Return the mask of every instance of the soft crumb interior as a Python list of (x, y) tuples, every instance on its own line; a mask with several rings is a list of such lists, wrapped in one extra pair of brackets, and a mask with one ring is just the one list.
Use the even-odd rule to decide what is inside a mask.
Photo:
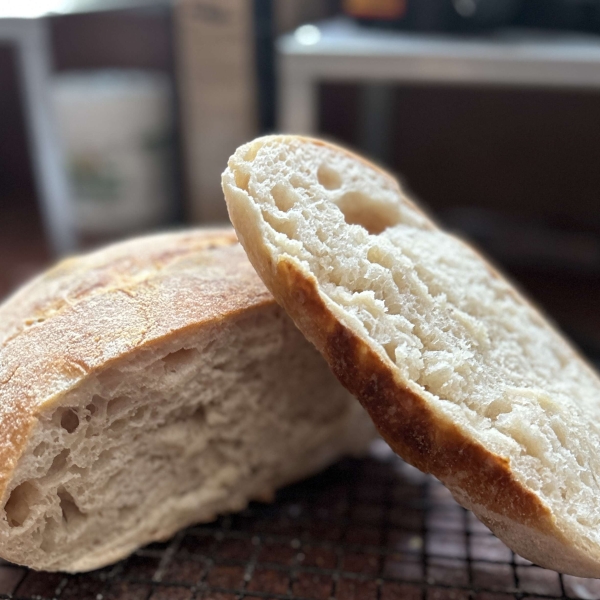
[(297, 258), (317, 278), (321, 291), (342, 308), (346, 323), (368, 339), (397, 366), (407, 385), (425, 395), (433, 407), (456, 421), (490, 450), (508, 458), (517, 477), (544, 500), (565, 523), (596, 543), (600, 542), (600, 506), (597, 500), (600, 490), (596, 476), (600, 469), (600, 382), (555, 333), (548, 328), (537, 313), (471, 249), (456, 238), (438, 230), (402, 194), (392, 180), (354, 158), (324, 146), (291, 139), (270, 138), (241, 148), (229, 164), (236, 184), (253, 198), (264, 217), (264, 234), (274, 257), (284, 254)]
[(314, 348), (309, 345), (278, 306), (254, 310), (236, 321), (206, 329), (185, 341), (157, 348), (88, 379), (83, 386), (66, 397), (60, 407), (45, 411), (14, 477), (13, 488), (4, 506), (5, 520), (1, 522), (0, 535), (29, 554), (32, 563), (47, 568), (71, 566), (76, 570), (116, 559), (143, 543), (162, 537), (191, 522), (211, 519), (220, 513), (241, 509), (252, 498), (268, 499), (275, 487), (319, 468), (346, 451), (360, 451), (371, 437), (373, 431), (354, 401), (335, 380)]

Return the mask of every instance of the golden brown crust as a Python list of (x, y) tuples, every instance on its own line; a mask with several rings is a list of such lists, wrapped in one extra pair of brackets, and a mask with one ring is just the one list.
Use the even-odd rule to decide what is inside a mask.
[[(0, 443), (0, 498), (4, 495), (13, 470), (25, 446), (39, 410), (81, 382), (84, 377), (106, 367), (127, 353), (148, 347), (171, 335), (220, 321), (249, 308), (275, 302), (250, 265), (232, 230), (221, 230), (198, 230), (186, 233), (158, 235), (115, 245), (86, 256), (67, 259), (29, 284), (0, 307), (0, 420), (3, 434)], [(209, 268), (198, 269), (206, 256)]]

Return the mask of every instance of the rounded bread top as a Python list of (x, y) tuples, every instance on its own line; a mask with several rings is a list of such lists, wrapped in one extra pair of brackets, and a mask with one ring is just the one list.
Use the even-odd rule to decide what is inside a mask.
[(116, 244), (85, 255), (64, 260), (23, 287), (0, 306), (0, 418), (3, 434), (0, 440), (0, 494), (4, 493), (4, 487), (23, 449), (40, 410), (79, 384), (85, 377), (125, 357), (183, 332), (222, 321), (243, 311), (275, 302), (251, 266), (232, 229), (198, 229), (190, 231), (147, 236)]

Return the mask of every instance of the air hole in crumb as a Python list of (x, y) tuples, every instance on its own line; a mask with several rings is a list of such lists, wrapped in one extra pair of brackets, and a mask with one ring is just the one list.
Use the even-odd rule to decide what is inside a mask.
[(40, 442), (33, 451), (33, 455), (36, 457), (40, 457), (44, 455), (48, 447), (47, 443), (45, 442)]
[(326, 164), (322, 164), (319, 168), (317, 172), (317, 177), (318, 181), (324, 188), (328, 190), (332, 190), (339, 189), (342, 184), (342, 180), (340, 174), (335, 170)]
[(506, 398), (498, 398), (490, 403), (485, 412), (485, 416), (493, 421), (494, 421), (502, 414), (508, 413), (512, 411), (512, 405), (510, 401)]
[(165, 366), (165, 370), (169, 372), (175, 372), (179, 369), (187, 364), (191, 363), (197, 353), (196, 348), (187, 349), (183, 348), (167, 355), (162, 359)]
[(367, 253), (367, 260), (373, 264), (377, 264), (387, 269), (391, 268), (393, 261), (382, 249), (377, 246), (371, 246)]
[(146, 418), (148, 410), (148, 406), (140, 406), (130, 417), (130, 423), (137, 426), (142, 425)]
[[(97, 417), (103, 419), (106, 414), (106, 412), (108, 401), (107, 399), (97, 394), (92, 397), (92, 401), (86, 406), (86, 409), (89, 413), (89, 418), (93, 417)], [(91, 428), (86, 429), (86, 435), (87, 435)]]
[(112, 461), (115, 455), (115, 450), (113, 447), (112, 449), (108, 449), (101, 452), (98, 458), (94, 464), (94, 469), (101, 471), (107, 467)]
[(383, 345), (384, 348), (386, 352), (386, 353), (390, 359), (395, 365), (396, 361), (396, 344), (392, 342)]
[(65, 468), (70, 452), (70, 449), (64, 449), (57, 455), (56, 455), (47, 473), (47, 475), (51, 476), (61, 471)]
[(73, 433), (79, 425), (79, 417), (73, 409), (68, 409), (62, 414), (61, 421), (61, 427), (69, 433)]
[(213, 369), (219, 371), (226, 371), (231, 370), (231, 361), (226, 359), (225, 360), (221, 359), (220, 358), (219, 362), (215, 362), (212, 366)]
[(250, 145), (247, 149), (245, 154), (243, 158), (244, 158), (245, 161), (250, 162), (254, 161), (258, 152), (261, 146), (257, 143), (255, 143)]
[(568, 433), (563, 423), (559, 421), (551, 422), (550, 425), (559, 442), (562, 447), (567, 447)]
[(290, 219), (282, 221), (280, 221), (273, 215), (268, 212), (263, 210), (262, 213), (264, 219), (275, 231), (284, 235), (290, 239), (296, 239), (297, 237), (296, 229), (294, 223)]
[(119, 396), (109, 401), (107, 405), (107, 415), (110, 417), (124, 413), (131, 405), (131, 399), (126, 396)]
[(344, 194), (335, 202), (343, 214), (346, 222), (350, 225), (359, 225), (366, 229), (369, 234), (376, 235), (381, 233), (390, 227), (399, 223), (400, 219), (399, 210), (397, 206), (374, 201), (366, 195), (358, 191), (352, 191)]
[(32, 507), (36, 502), (38, 494), (36, 489), (31, 483), (26, 481), (17, 486), (10, 494), (4, 508), (6, 514), (9, 527), (20, 527), (26, 520), (30, 513)]
[(299, 189), (297, 188), (309, 189), (310, 185), (309, 180), (308, 180), (297, 173), (294, 173), (290, 176), (289, 181), (293, 188)]
[(206, 408), (203, 405), (197, 406), (191, 416), (191, 420), (198, 424), (203, 425), (206, 421)]
[(295, 204), (296, 200), (294, 192), (281, 183), (277, 183), (271, 190), (271, 194), (278, 209), (283, 212), (289, 211)]
[(121, 432), (126, 426), (128, 421), (128, 418), (122, 418), (116, 420), (109, 426), (108, 430), (112, 432), (117, 433)]
[(67, 525), (71, 526), (76, 523), (81, 521), (85, 517), (75, 502), (71, 494), (65, 489), (61, 487), (57, 493), (59, 500), (63, 518)]
[(238, 170), (234, 170), (234, 175), (236, 186), (240, 189), (247, 191), (248, 189), (250, 174), (249, 172), (242, 172)]
[(86, 406), (86, 410), (88, 414), (86, 418), (89, 420), (97, 411), (97, 406), (92, 402)]

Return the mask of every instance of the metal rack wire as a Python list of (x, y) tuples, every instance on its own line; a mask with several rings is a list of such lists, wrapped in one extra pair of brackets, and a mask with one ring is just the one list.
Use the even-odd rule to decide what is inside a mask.
[(259, 599), (298, 600), (479, 600), (600, 598), (600, 581), (564, 576), (536, 566), (514, 554), (469, 513), (456, 504), (446, 489), (431, 477), (426, 477), (391, 454), (381, 443), (370, 457), (343, 461), (314, 478), (282, 490), (272, 505), (254, 504), (242, 512), (205, 525), (188, 528), (164, 544), (152, 544), (114, 566), (80, 576), (40, 573), (4, 563), (0, 564), (0, 598), (82, 600), (214, 600)]

